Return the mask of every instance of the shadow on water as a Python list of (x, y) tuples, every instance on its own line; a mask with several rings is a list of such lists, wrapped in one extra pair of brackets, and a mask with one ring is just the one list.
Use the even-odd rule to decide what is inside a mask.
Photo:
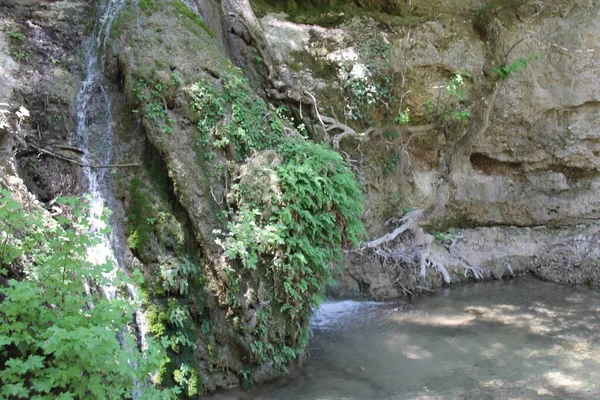
[(298, 376), (277, 381), (248, 392), (226, 392), (213, 397), (220, 400), (245, 399), (307, 399), (330, 400), (378, 399), (387, 400), (416, 399), (423, 400), (448, 399), (600, 399), (600, 292), (586, 287), (569, 287), (525, 278), (519, 280), (483, 283), (449, 289), (411, 303), (367, 303), (347, 302), (327, 303), (314, 317), (314, 335), (309, 349), (310, 357), (308, 364)]

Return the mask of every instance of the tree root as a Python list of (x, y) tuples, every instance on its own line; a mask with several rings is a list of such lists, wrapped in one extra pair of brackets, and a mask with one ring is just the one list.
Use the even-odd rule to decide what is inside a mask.
[(446, 268), (439, 262), (429, 255), (429, 251), (421, 252), (420, 271), (420, 276), (421, 280), (425, 280), (426, 276), (426, 268), (432, 268), (436, 270), (441, 273), (445, 284), (451, 284), (451, 278)]
[(377, 257), (382, 266), (396, 276), (391, 287), (395, 286), (406, 295), (413, 296), (417, 290), (421, 290), (418, 286), (424, 287), (427, 269), (431, 268), (439, 272), (442, 276), (444, 283), (451, 284), (451, 277), (444, 265), (433, 257), (430, 253), (433, 237), (425, 233), (419, 225), (419, 220), (424, 216), (424, 210), (420, 209), (409, 212), (399, 220), (392, 220), (388, 222), (400, 224), (397, 228), (383, 236), (366, 243), (361, 247), (352, 251), (363, 257)]
[[(388, 223), (400, 224), (394, 230), (380, 237), (366, 243), (351, 251), (363, 258), (376, 258), (391, 276), (391, 288), (395, 287), (402, 293), (411, 296), (426, 289), (426, 277), (428, 268), (439, 272), (445, 285), (452, 283), (452, 278), (445, 265), (431, 254), (431, 247), (434, 241), (433, 236), (424, 232), (419, 223), (426, 211), (421, 209), (410, 212), (400, 219), (391, 219)], [(456, 250), (456, 244), (464, 236), (460, 234), (454, 238), (443, 243), (451, 257), (457, 260), (465, 272), (465, 276), (472, 275), (475, 280), (483, 279), (485, 273), (484, 269), (473, 263)]]
[(460, 261), (463, 265), (465, 272), (465, 277), (469, 271), (477, 281), (484, 278), (484, 269), (472, 263), (465, 257), (457, 251), (455, 247), (458, 241), (463, 237), (462, 234), (458, 234), (451, 242), (449, 246), (446, 246), (450, 254)]
[(423, 215), (424, 209), (418, 209), (420, 210), (415, 210), (408, 213), (402, 218), (398, 221), (402, 224), (393, 231), (379, 238), (372, 241), (366, 243), (362, 249), (369, 248), (376, 248), (382, 245), (390, 242), (394, 240), (401, 234), (407, 231), (413, 232), (419, 229), (418, 222), (419, 218)]
[(364, 141), (368, 139), (370, 134), (374, 132), (376, 128), (370, 128), (363, 132), (357, 132), (349, 126), (345, 124), (340, 122), (336, 119), (331, 117), (319, 115), (319, 118), (322, 123), (325, 130), (328, 133), (336, 131), (342, 131), (333, 137), (332, 141), (334, 149), (338, 150), (340, 146), (340, 141), (344, 138), (350, 136), (354, 137), (360, 141)]

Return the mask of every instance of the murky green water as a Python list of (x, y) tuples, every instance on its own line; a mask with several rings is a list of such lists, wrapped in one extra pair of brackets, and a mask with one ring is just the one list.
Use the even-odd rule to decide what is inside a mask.
[(297, 377), (283, 379), (248, 392), (237, 391), (218, 394), (214, 400), (253, 399), (314, 400), (397, 399), (600, 399), (600, 292), (587, 288), (562, 286), (527, 278), (510, 281), (484, 283), (443, 290), (432, 296), (419, 299), (412, 304), (339, 302), (326, 304), (315, 317), (309, 363)]

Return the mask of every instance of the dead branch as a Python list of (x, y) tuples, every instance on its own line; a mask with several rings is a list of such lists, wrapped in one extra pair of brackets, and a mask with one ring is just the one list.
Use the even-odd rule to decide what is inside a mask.
[(41, 153), (54, 157), (63, 161), (69, 162), (82, 167), (86, 167), (94, 169), (115, 168), (123, 168), (138, 167), (142, 165), (138, 163), (112, 164), (100, 165), (94, 164), (84, 163), (72, 158), (66, 157), (43, 148), (41, 148), (30, 143), (29, 145)]
[(406, 231), (411, 230), (415, 230), (418, 226), (418, 222), (419, 218), (423, 215), (424, 211), (423, 209), (420, 209), (409, 212), (399, 221), (401, 225), (393, 231), (379, 238), (372, 241), (366, 243), (362, 248), (362, 249), (379, 247), (383, 244), (388, 243), (394, 240), (401, 234)]
[(397, 284), (404, 292), (408, 294), (412, 297), (414, 297), (414, 293), (412, 292), (408, 289), (402, 284), (401, 279), (399, 276), (394, 282), (394, 284)]
[(65, 145), (57, 144), (51, 144), (52, 147), (58, 149), (71, 151), (82, 155), (85, 153), (83, 149), (77, 147)]

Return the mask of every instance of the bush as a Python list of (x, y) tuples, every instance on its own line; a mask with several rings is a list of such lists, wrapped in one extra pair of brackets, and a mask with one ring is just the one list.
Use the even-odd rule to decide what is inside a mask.
[(103, 233), (90, 233), (85, 203), (75, 199), (65, 199), (63, 209), (71, 210), (72, 218), (60, 216), (53, 221), (38, 211), (26, 211), (13, 199), (8, 191), (0, 191), (0, 285), (0, 359), (0, 398), (57, 398), (61, 399), (86, 398), (118, 399), (127, 398), (137, 389), (143, 392), (142, 398), (163, 398), (171, 396), (168, 392), (160, 393), (148, 384), (150, 375), (157, 371), (164, 357), (161, 349), (151, 339), (145, 355), (138, 351), (134, 336), (128, 328), (136, 305), (116, 297), (110, 301), (94, 291), (85, 290), (84, 286), (115, 285), (125, 279), (111, 273), (115, 267), (108, 262), (101, 265), (88, 261), (88, 249), (98, 243)]
[[(242, 273), (258, 270), (272, 290), (272, 306), (262, 308), (256, 313), (257, 324), (253, 332), (255, 340), (251, 347), (257, 360), (271, 359), (275, 365), (283, 365), (304, 352), (310, 332), (310, 317), (313, 307), (318, 306), (326, 283), (332, 277), (332, 264), (341, 259), (343, 245), (357, 242), (364, 231), (360, 218), (362, 211), (362, 194), (353, 175), (339, 154), (322, 145), (298, 138), (289, 138), (278, 146), (276, 162), (254, 168), (246, 173), (254, 176), (234, 186), (232, 196), (236, 200), (237, 210), (229, 224), (225, 238), (218, 241), (230, 261), (241, 263)], [(231, 292), (238, 291), (242, 276), (232, 267), (229, 271)], [(282, 315), (286, 326), (275, 326), (276, 320), (270, 315)], [(235, 295), (231, 299), (235, 304)]]

